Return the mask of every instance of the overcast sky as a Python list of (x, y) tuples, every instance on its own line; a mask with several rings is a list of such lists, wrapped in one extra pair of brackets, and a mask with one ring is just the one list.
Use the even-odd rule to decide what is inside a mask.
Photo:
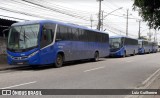
[[(85, 26), (90, 27), (91, 25), (90, 18), (92, 15), (93, 23), (93, 28), (95, 29), (97, 25), (98, 21), (98, 11), (99, 3), (95, 0), (27, 0), (30, 1), (35, 2), (47, 6), (57, 8), (60, 13), (35, 6), (32, 5), (19, 0), (0, 0), (0, 15), (12, 16), (15, 17), (30, 20), (49, 19), (53, 19), (61, 21), (68, 22)], [(122, 7), (124, 8), (111, 13), (115, 15), (109, 15), (105, 18), (104, 23), (104, 27), (110, 35), (115, 35), (114, 33), (120, 34), (124, 35), (126, 31), (126, 19), (125, 17), (127, 13), (127, 9), (129, 9), (129, 18), (136, 18), (134, 19), (129, 19), (129, 24), (128, 28), (129, 32), (129, 36), (136, 38), (138, 37), (138, 24), (137, 20), (142, 18), (138, 16), (138, 12), (132, 10), (133, 0), (103, 0), (102, 3), (102, 10), (104, 11), (104, 15), (106, 15), (114, 10), (118, 9), (118, 8)], [(24, 15), (16, 14), (15, 13), (2, 10), (1, 8), (5, 8), (18, 11), (33, 14), (37, 16), (35, 17), (36, 16), (33, 17)], [(149, 33), (148, 27), (145, 22), (142, 22), (141, 28), (142, 34), (143, 36), (147, 36), (148, 31)], [(70, 16), (66, 15), (64, 14), (69, 14)], [(74, 15), (74, 17), (70, 17), (73, 15)], [(108, 32), (111, 31), (113, 32)]]
[[(122, 7), (124, 8), (120, 10), (118, 10), (112, 13), (113, 14), (121, 16), (125, 16), (127, 13), (127, 9), (129, 9), (129, 17), (132, 18), (136, 18), (134, 19), (129, 19), (128, 32), (129, 30), (129, 36), (134, 37), (138, 37), (139, 25), (137, 21), (138, 19), (142, 19), (141, 18), (138, 13), (138, 11), (133, 11), (133, 0), (103, 0), (102, 3), (102, 10), (104, 10), (104, 15), (106, 15), (116, 9)], [(67, 7), (72, 8), (78, 11), (79, 10), (80, 10), (79, 15), (82, 12), (88, 12), (88, 14), (86, 16), (90, 16), (88, 15), (89, 14), (92, 14), (93, 16), (93, 24), (95, 27), (97, 24), (97, 16), (99, 4), (97, 1), (98, 0), (53, 0), (59, 5), (61, 5)], [(105, 23), (104, 28), (112, 30), (114, 32), (119, 33), (117, 34), (122, 34), (126, 33), (126, 18), (122, 17), (112, 16), (114, 15), (109, 15), (105, 18), (104, 25)], [(149, 31), (148, 27), (145, 22), (142, 22), (141, 25), (142, 36), (147, 36), (147, 34)], [(87, 24), (83, 24), (83, 25), (90, 26), (90, 23), (88, 22), (83, 22)], [(110, 31), (110, 35), (116, 35), (111, 32)], [(119, 30), (114, 30), (115, 28)], [(154, 30), (152, 30), (150, 31), (154, 32)], [(83, 15), (84, 15), (83, 13), (81, 14)]]

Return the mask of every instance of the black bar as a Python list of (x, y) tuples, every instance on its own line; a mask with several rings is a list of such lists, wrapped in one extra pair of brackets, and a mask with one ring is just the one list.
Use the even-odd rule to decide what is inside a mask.
[(0, 95), (160, 95), (160, 89), (6, 89), (2, 90), (2, 88), (0, 91)]

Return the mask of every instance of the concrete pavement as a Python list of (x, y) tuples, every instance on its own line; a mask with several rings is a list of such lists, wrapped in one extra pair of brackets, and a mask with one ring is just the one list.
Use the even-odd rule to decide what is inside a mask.
[[(17, 89), (71, 89), (131, 89), (143, 87), (146, 85), (142, 85), (145, 80), (149, 81), (154, 78), (152, 77), (148, 80), (148, 78), (154, 74), (160, 67), (159, 56), (160, 58), (160, 53), (155, 54), (140, 55), (123, 58), (113, 58), (101, 59), (101, 61), (97, 62), (87, 62), (89, 61), (67, 64), (65, 66), (61, 68), (54, 68), (51, 66), (45, 67), (41, 67), (35, 70), (35, 69), (30, 68), (26, 67), (22, 68), (17, 68), (0, 71), (0, 88)], [(98, 96), (46, 96), (49, 98), (76, 98), (74, 97), (81, 98), (124, 98), (125, 96), (102, 96), (96, 95)], [(154, 87), (153, 85), (160, 87), (158, 86), (160, 82), (157, 79), (157, 82), (153, 82), (147, 87), (149, 88)], [(144, 98), (149, 97), (147, 98), (152, 98), (152, 96), (146, 96), (142, 98)], [(13, 98), (19, 98), (17, 96), (13, 96)], [(40, 96), (34, 96), (34, 98), (38, 97)]]

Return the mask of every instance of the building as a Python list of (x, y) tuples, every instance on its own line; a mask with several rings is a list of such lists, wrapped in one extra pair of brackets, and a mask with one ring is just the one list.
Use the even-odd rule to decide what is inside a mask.
[(9, 28), (12, 24), (16, 22), (17, 21), (6, 19), (4, 19), (0, 17), (0, 54), (6, 54), (6, 45), (8, 34)]

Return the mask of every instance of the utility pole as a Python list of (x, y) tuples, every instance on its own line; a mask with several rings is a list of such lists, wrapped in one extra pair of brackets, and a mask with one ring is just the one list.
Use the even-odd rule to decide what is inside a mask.
[(157, 32), (156, 30), (156, 35), (155, 36), (156, 42), (158, 42), (157, 39)]
[(139, 22), (139, 28), (138, 37), (140, 40), (141, 36), (141, 33), (140, 35), (141, 31), (141, 20), (137, 21)]
[(101, 2), (104, 0), (96, 0), (99, 1), (99, 9), (98, 22), (98, 27), (97, 27), (99, 31), (101, 27)]
[(154, 40), (155, 43), (157, 40), (157, 32), (155, 28)]
[(102, 11), (102, 15), (101, 24), (101, 29), (103, 32), (103, 26), (104, 14), (103, 16), (104, 11)]
[(149, 40), (150, 41), (151, 41), (152, 33), (151, 35), (151, 30), (149, 28), (149, 34), (148, 32)]
[(93, 21), (93, 16), (91, 14), (90, 18), (91, 24), (91, 29), (93, 27), (93, 23), (92, 25)]
[(127, 14), (126, 27), (126, 36), (128, 36), (128, 15), (129, 9), (127, 9)]

